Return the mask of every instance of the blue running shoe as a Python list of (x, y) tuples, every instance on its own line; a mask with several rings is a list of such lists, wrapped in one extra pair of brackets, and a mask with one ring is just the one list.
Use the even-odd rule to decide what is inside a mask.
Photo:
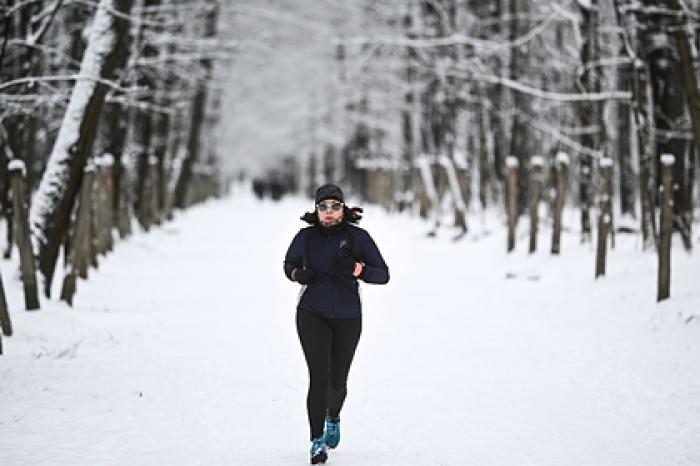
[(313, 439), (312, 438), (312, 442), (310, 452), (310, 460), (311, 464), (325, 463), (328, 457), (327, 452), (327, 446), (324, 437), (318, 437)]
[(326, 443), (329, 448), (333, 449), (337, 447), (339, 443), (340, 439), (340, 419), (334, 419), (328, 418), (326, 419), (324, 439)]

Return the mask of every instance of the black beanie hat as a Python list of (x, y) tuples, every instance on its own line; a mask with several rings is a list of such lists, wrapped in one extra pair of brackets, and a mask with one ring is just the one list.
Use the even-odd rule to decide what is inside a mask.
[(340, 201), (340, 202), (344, 202), (343, 194), (341, 189), (336, 185), (328, 183), (321, 186), (316, 190), (315, 195), (315, 203), (317, 204), (327, 199), (336, 199)]

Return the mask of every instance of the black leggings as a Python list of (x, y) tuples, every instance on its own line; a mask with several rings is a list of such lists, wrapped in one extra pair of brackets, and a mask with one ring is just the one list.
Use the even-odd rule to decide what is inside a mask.
[(346, 383), (350, 366), (361, 334), (362, 318), (329, 318), (320, 316), (304, 310), (298, 310), (296, 317), (297, 330), (307, 363), (310, 381), (307, 399), (307, 409), (312, 439), (322, 436), (326, 416), (338, 417), (347, 393)]

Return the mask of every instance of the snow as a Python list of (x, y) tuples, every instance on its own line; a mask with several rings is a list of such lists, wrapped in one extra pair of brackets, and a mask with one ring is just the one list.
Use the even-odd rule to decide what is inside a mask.
[(661, 155), (661, 163), (664, 165), (668, 165), (666, 166), (673, 165), (675, 162), (675, 155), (666, 153)]
[(462, 151), (455, 151), (453, 157), (455, 166), (457, 169), (466, 170), (468, 169), (468, 162), (466, 153)]
[[(367, 205), (362, 225), (373, 235), (391, 269), (392, 281), (386, 286), (363, 285), (364, 329), (352, 368), (339, 448), (330, 452), (329, 465), (613, 465), (620, 466), (697, 465), (700, 461), (700, 299), (697, 289), (698, 258), (685, 253), (680, 242), (674, 243), (671, 299), (658, 305), (655, 300), (657, 259), (653, 252), (641, 252), (638, 235), (616, 235), (616, 247), (608, 252), (607, 276), (594, 281), (595, 252), (590, 244), (579, 244), (578, 211), (565, 211), (562, 255), (553, 258), (544, 248), (531, 256), (527, 251), (527, 228), (520, 229), (516, 251), (506, 255), (506, 233), (499, 218), (489, 212), (471, 222), (472, 230), (461, 242), (452, 242), (452, 230), (441, 230), (436, 238), (425, 238), (430, 224)], [(122, 241), (78, 287), (73, 310), (56, 301), (44, 301), (39, 312), (25, 313), (16, 262), (0, 261), (16, 335), (3, 339), (5, 355), (0, 356), (0, 432), (2, 465), (248, 465), (279, 466), (308, 464), (308, 432), (305, 409), (307, 373), (294, 325), (294, 306), (299, 287), (282, 276), (282, 258), (291, 238), (302, 225), (297, 217), (308, 208), (308, 200), (288, 198), (279, 203), (260, 202), (234, 188), (234, 196), (179, 213), (172, 222)], [(552, 234), (545, 223), (541, 233), (547, 239)]]
[(558, 164), (562, 164), (569, 165), (570, 161), (570, 158), (568, 154), (562, 151), (561, 151), (556, 154), (556, 161)]
[(111, 167), (114, 165), (114, 161), (115, 159), (113, 155), (109, 153), (106, 153), (101, 156), (95, 157), (94, 161), (95, 165), (99, 166), (100, 167)]
[(540, 166), (540, 167), (544, 165), (544, 158), (541, 156), (533, 156), (530, 161), (532, 166)]
[(607, 157), (603, 157), (599, 159), (599, 164), (601, 168), (606, 167), (613, 167), (613, 161), (611, 158)]
[(14, 158), (10, 160), (7, 166), (7, 168), (9, 172), (16, 171), (20, 171), (23, 177), (26, 176), (26, 165), (23, 160)]

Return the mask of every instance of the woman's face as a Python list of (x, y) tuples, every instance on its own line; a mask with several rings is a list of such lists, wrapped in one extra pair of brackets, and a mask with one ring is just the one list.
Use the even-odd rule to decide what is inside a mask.
[(339, 224), (343, 221), (343, 208), (344, 204), (338, 200), (334, 199), (327, 199), (322, 201), (316, 206), (317, 214), (323, 227), (328, 227)]

